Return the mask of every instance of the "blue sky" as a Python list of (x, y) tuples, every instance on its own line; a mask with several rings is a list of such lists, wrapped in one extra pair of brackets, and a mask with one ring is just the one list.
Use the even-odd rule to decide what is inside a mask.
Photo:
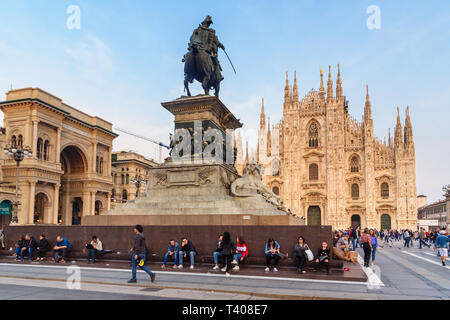
[[(245, 125), (243, 135), (255, 146), (261, 97), (265, 98), (267, 111), (272, 123), (281, 120), (285, 72), (296, 70), (301, 96), (319, 85), (319, 72), (330, 64), (335, 73), (337, 64), (341, 64), (344, 93), (350, 102), (350, 113), (359, 120), (362, 116), (365, 96), (365, 85), (369, 84), (376, 135), (383, 139), (395, 124), (397, 105), (401, 108), (403, 122), (405, 106), (410, 105), (416, 145), (418, 193), (425, 193), (432, 202), (442, 197), (441, 186), (450, 183), (450, 146), (448, 128), (450, 116), (450, 1), (387, 1), (375, 0), (319, 1), (269, 0), (184, 1), (108, 0), (85, 1), (17, 0), (3, 0), (0, 4), (0, 95), (2, 99), (9, 88), (39, 87), (61, 98), (67, 103), (86, 112), (101, 117), (117, 126), (166, 142), (168, 133), (173, 127), (173, 118), (159, 103), (183, 95), (183, 67), (181, 60), (193, 29), (209, 14), (213, 17), (214, 27), (238, 70), (235, 76), (225, 57), (221, 57), (225, 79), (222, 85), (221, 99)], [(150, 157), (157, 156), (153, 145), (123, 135), (115, 141), (115, 149), (131, 149)], [(381, 30), (369, 30), (366, 26), (368, 5), (377, 5), (381, 10)], [(68, 5), (78, 5), (81, 10), (81, 30), (68, 30), (66, 23), (69, 16), (66, 12)], [(193, 85), (193, 95), (201, 92), (199, 85)]]

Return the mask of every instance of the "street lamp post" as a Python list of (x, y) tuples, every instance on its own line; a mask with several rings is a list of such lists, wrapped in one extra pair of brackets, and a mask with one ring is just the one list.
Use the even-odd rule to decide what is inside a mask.
[(22, 145), (18, 145), (13, 139), (10, 144), (5, 146), (4, 151), (5, 154), (16, 161), (16, 181), (15, 192), (14, 213), (11, 222), (12, 225), (18, 224), (18, 208), (19, 204), (18, 197), (18, 186), (19, 168), (20, 162), (22, 162), (25, 157), (32, 157), (32, 153), (31, 148), (27, 147), (23, 147)]
[(137, 189), (136, 194), (136, 198), (138, 197), (140, 188), (146, 181), (139, 176), (135, 176), (135, 177), (131, 179), (131, 183), (133, 183), (136, 187)]

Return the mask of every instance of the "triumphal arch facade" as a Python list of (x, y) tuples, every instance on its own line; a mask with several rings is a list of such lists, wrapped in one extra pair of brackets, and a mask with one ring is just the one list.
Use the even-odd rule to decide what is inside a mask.
[[(81, 216), (94, 215), (110, 209), (111, 197), (113, 186), (111, 172), (112, 141), (117, 135), (112, 132), (112, 124), (98, 117), (89, 115), (64, 103), (61, 99), (38, 88), (25, 88), (9, 91), (6, 95), (6, 101), (0, 103), (0, 107), (4, 114), (4, 125), (7, 144), (18, 144), (30, 147), (33, 152), (32, 157), (24, 159), (19, 168), (19, 188), (20, 192), (18, 220), (20, 225), (35, 224), (53, 224), (75, 225), (81, 223)], [(16, 177), (16, 161), (1, 153), (1, 167), (4, 185), (15, 185)]]

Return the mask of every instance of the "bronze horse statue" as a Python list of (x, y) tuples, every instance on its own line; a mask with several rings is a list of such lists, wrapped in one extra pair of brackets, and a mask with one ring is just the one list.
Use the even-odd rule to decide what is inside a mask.
[(192, 45), (191, 50), (184, 56), (183, 60), (185, 64), (184, 67), (184, 72), (185, 76), (184, 83), (184, 87), (187, 92), (188, 96), (191, 96), (191, 93), (189, 89), (189, 83), (193, 83), (194, 79), (200, 82), (203, 88), (206, 95), (208, 95), (210, 89), (215, 89), (215, 96), (219, 97), (220, 85), (221, 78), (218, 82), (212, 58), (210, 54), (204, 50), (199, 49), (197, 45)]

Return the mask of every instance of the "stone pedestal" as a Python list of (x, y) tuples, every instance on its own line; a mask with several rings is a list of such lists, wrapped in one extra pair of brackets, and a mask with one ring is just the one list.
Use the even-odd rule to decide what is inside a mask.
[[(108, 212), (103, 216), (88, 217), (83, 220), (83, 224), (97, 224), (106, 223), (110, 225), (122, 225), (143, 217), (152, 216), (151, 223), (164, 225), (173, 224), (205, 225), (209, 223), (235, 225), (245, 224), (286, 225), (301, 225), (305, 222), (288, 213), (264, 190), (260, 181), (255, 183), (255, 179), (261, 180), (260, 176), (252, 176), (253, 180), (241, 178), (234, 167), (234, 158), (230, 160), (225, 153), (223, 159), (212, 158), (205, 158), (203, 150), (208, 146), (206, 139), (202, 136), (203, 132), (211, 128), (218, 130), (226, 141), (230, 141), (229, 131), (243, 126), (216, 96), (200, 96), (181, 99), (161, 104), (175, 116), (175, 130), (187, 129), (191, 134), (197, 129), (196, 134), (201, 137), (192, 135), (192, 144), (197, 143), (194, 139), (199, 138), (201, 142), (201, 151), (196, 153), (193, 147), (192, 153), (181, 158), (173, 155), (161, 165), (150, 169), (149, 183), (145, 196), (140, 197)], [(248, 191), (252, 186), (256, 186), (254, 192), (242, 195), (236, 194), (244, 188)], [(235, 181), (242, 183), (236, 183), (232, 186)], [(198, 130), (201, 125), (202, 130)]]

